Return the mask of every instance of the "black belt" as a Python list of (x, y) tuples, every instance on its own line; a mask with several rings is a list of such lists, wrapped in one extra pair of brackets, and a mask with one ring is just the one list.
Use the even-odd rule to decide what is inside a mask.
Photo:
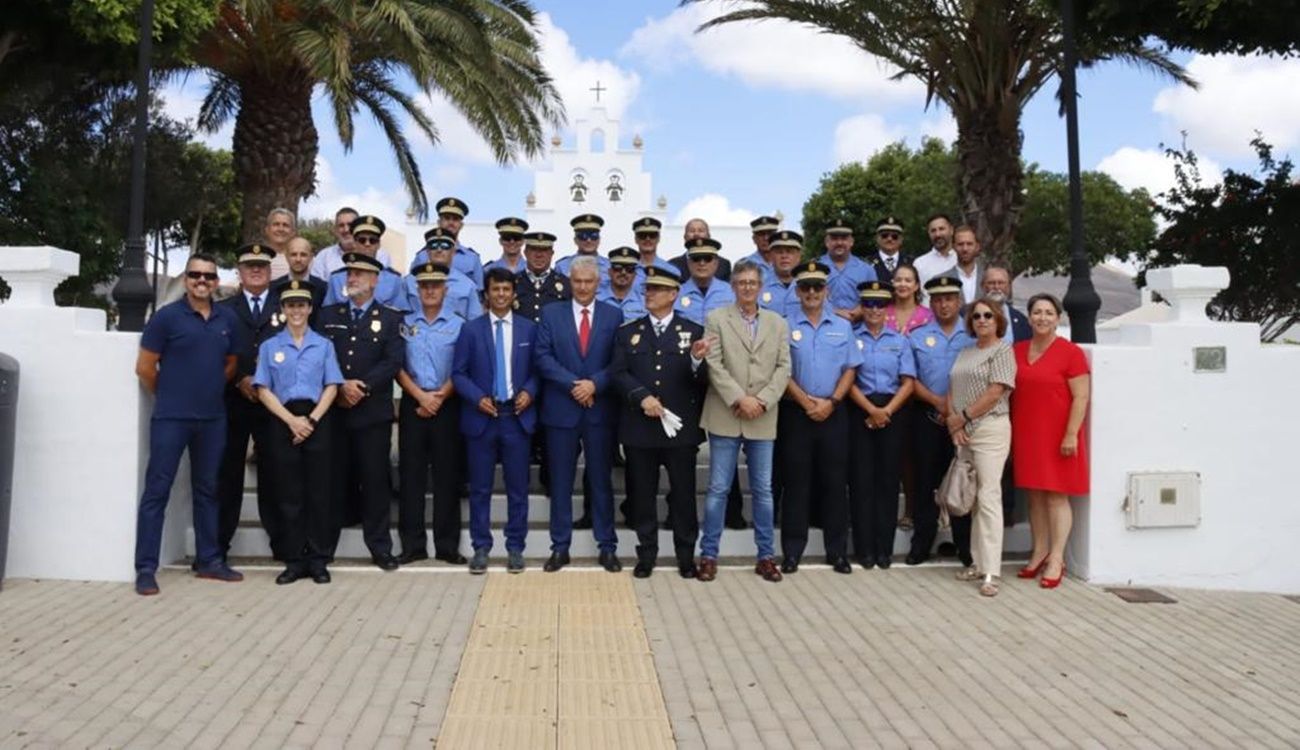
[(495, 400), (493, 402), (498, 412), (498, 416), (515, 414), (515, 402), (512, 400), (503, 401)]

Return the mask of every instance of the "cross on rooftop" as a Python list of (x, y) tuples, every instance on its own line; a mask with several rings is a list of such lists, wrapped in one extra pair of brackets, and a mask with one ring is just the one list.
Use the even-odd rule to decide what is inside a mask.
[(596, 94), (596, 100), (598, 104), (600, 101), (600, 95), (603, 91), (607, 91), (608, 89), (601, 86), (601, 82), (597, 81), (596, 86), (588, 90), (594, 91)]

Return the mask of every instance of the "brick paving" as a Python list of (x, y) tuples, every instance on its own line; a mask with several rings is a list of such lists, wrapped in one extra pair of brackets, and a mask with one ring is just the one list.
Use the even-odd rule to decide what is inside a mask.
[[(1300, 603), (1275, 595), (1163, 589), (1177, 604), (1128, 604), (1099, 589), (1071, 580), (1054, 592), (1008, 577), (998, 598), (986, 600), (940, 565), (855, 572), (851, 577), (809, 567), (774, 586), (743, 568), (725, 568), (711, 585), (682, 580), (667, 566), (646, 582), (630, 580), (674, 738), (680, 748), (937, 747), (1300, 747)], [(387, 574), (339, 567), (332, 585), (273, 586), (274, 570), (256, 570), (240, 585), (200, 581), (177, 569), (163, 572), (161, 597), (141, 599), (124, 584), (9, 580), (0, 594), (0, 747), (433, 747), (444, 729), (455, 681), (493, 674), (504, 667), (467, 649), (481, 600), (497, 608), (512, 601), (484, 595), (485, 578), (423, 570)], [(608, 594), (594, 591), (588, 602), (574, 601), (574, 613), (597, 626), (558, 636), (557, 649), (579, 655), (573, 667), (629, 685), (647, 681), (647, 662), (600, 661), (594, 654), (636, 649), (631, 619), (602, 609)], [(654, 720), (590, 723), (585, 741), (559, 731), (558, 745), (581, 744), (612, 746), (656, 735)], [(503, 746), (525, 747), (535, 724), (522, 720), (500, 728)], [(584, 712), (601, 703), (587, 685), (554, 694)], [(559, 574), (569, 589), (608, 574), (572, 571)], [(550, 725), (541, 731), (545, 746), (558, 732)], [(605, 617), (615, 617), (618, 627), (600, 628)]]

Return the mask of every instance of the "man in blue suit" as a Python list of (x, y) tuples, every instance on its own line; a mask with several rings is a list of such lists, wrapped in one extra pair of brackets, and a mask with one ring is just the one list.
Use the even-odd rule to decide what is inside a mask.
[(470, 573), (484, 574), (493, 540), (490, 528), (490, 508), (494, 468), (499, 461), (502, 465), (507, 497), (506, 545), (508, 556), (507, 570), (513, 574), (524, 571), (523, 553), (527, 531), (528, 477), (531, 437), (536, 425), (536, 409), (531, 408), (539, 382), (532, 370), (537, 328), (529, 319), (514, 315), (515, 276), (503, 267), (493, 267), (485, 272), (485, 295), (490, 313), (465, 323), (455, 346), (452, 370), (453, 387), (463, 401), (461, 412), (461, 432), (466, 436), (469, 462), (470, 535), (474, 553), (470, 563)]
[(567, 304), (554, 304), (543, 308), (537, 338), (536, 366), (542, 378), (541, 419), (546, 431), (551, 483), (550, 531), (553, 551), (543, 570), (554, 573), (570, 562), (569, 550), (572, 534), (572, 499), (579, 449), (585, 454), (587, 475), (591, 477), (593, 531), (599, 550), (599, 562), (609, 573), (622, 570), (616, 555), (617, 540), (614, 529), (611, 472), (615, 426), (619, 404), (611, 385), (609, 370), (617, 331), (624, 319), (618, 307), (595, 301), (601, 269), (593, 256), (577, 256), (568, 267), (573, 300)]

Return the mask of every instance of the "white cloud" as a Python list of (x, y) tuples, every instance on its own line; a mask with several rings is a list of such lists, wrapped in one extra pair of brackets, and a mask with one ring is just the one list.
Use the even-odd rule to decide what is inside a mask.
[(1176, 130), (1185, 131), (1206, 149), (1225, 156), (1248, 156), (1253, 153), (1249, 143), (1258, 130), (1268, 142), (1282, 150), (1300, 145), (1300, 100), (1293, 95), (1296, 80), (1300, 80), (1300, 59), (1284, 59), (1270, 56), (1196, 55), (1187, 66), (1189, 73), (1201, 84), (1199, 91), (1183, 86), (1168, 87), (1160, 91), (1153, 102), (1153, 110), (1165, 116)]
[(722, 226), (745, 225), (758, 214), (747, 209), (731, 206), (728, 198), (718, 193), (706, 193), (690, 200), (677, 212), (673, 224), (683, 225), (692, 218), (702, 218), (709, 223)]
[(948, 144), (954, 143), (958, 135), (958, 127), (956, 122), (949, 112), (942, 110), (924, 118), (919, 125), (919, 131), (922, 136), (937, 138)]
[(833, 152), (836, 165), (857, 161), (866, 162), (876, 151), (894, 142), (904, 138), (905, 134), (900, 127), (889, 125), (879, 114), (861, 114), (844, 119), (837, 124), (833, 140)]
[(399, 184), (386, 190), (372, 185), (360, 187), (349, 185), (345, 188), (339, 183), (328, 160), (318, 154), (316, 162), (317, 193), (301, 202), (299, 210), (300, 217), (307, 219), (318, 218), (332, 219), (336, 211), (343, 206), (349, 206), (361, 212), (376, 215), (395, 229), (406, 222), (406, 211), (409, 201), (404, 188)]
[[(1176, 181), (1173, 161), (1160, 150), (1123, 147), (1101, 160), (1096, 169), (1108, 174), (1126, 189), (1145, 188), (1153, 197), (1172, 188)], [(1215, 161), (1198, 156), (1200, 173), (1203, 181), (1209, 184), (1216, 183), (1222, 180), (1221, 168)]]
[(896, 70), (853, 45), (844, 37), (820, 33), (811, 27), (778, 20), (724, 25), (699, 34), (695, 32), (700, 24), (716, 16), (715, 6), (698, 4), (679, 8), (662, 18), (650, 19), (634, 32), (619, 54), (636, 59), (650, 68), (667, 69), (694, 61), (715, 74), (736, 77), (754, 88), (772, 87), (796, 91), (813, 91), (849, 100), (898, 101), (922, 96), (922, 85), (915, 80), (889, 81)]
[(177, 121), (186, 122), (196, 129), (195, 138), (211, 148), (229, 150), (232, 146), (234, 123), (234, 117), (213, 134), (197, 130), (196, 124), (202, 101), (208, 90), (206, 78), (201, 75), (195, 74), (176, 77), (171, 80), (158, 92), (161, 99), (164, 113)]

